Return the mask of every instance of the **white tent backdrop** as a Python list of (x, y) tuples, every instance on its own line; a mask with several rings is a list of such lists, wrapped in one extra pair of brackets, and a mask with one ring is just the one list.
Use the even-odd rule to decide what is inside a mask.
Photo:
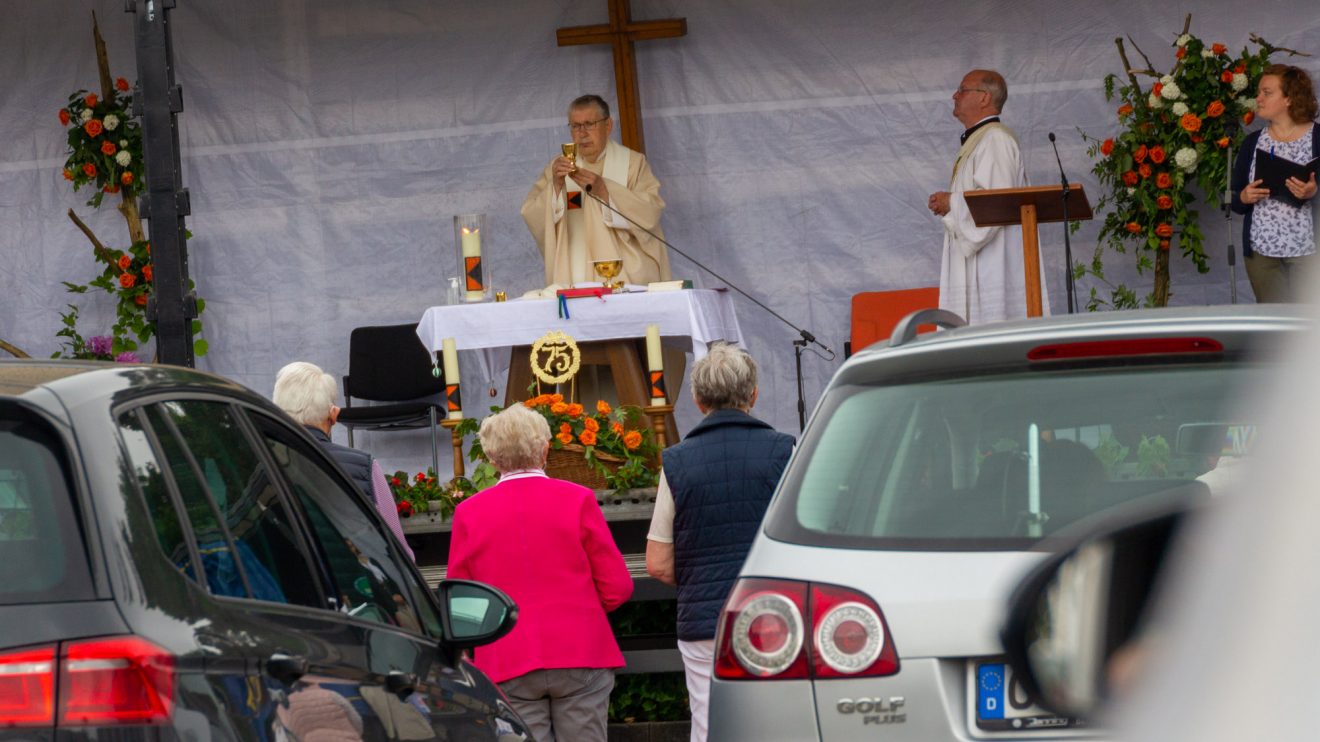
[[(192, 191), (190, 269), (208, 306), (203, 318), (211, 352), (196, 364), (269, 394), (275, 370), (292, 359), (312, 360), (337, 376), (346, 372), (348, 332), (358, 325), (416, 321), (428, 305), (443, 302), (445, 278), (457, 274), (451, 223), (453, 213), (489, 213), (492, 236), (484, 242), (495, 285), (515, 295), (542, 283), (539, 257), (517, 211), (533, 179), (566, 137), (564, 107), (578, 93), (597, 92), (615, 101), (609, 48), (555, 46), (556, 27), (605, 22), (605, 0), (454, 0), (180, 0), (172, 15), (177, 78), (186, 96), (180, 123), (185, 185)], [(945, 188), (960, 126), (951, 116), (951, 92), (969, 67), (997, 67), (1010, 83), (1005, 118), (1021, 138), (1028, 177), (1038, 185), (1058, 181), (1046, 133), (1057, 132), (1065, 168), (1097, 196), (1079, 130), (1107, 136), (1115, 130), (1114, 106), (1103, 99), (1102, 77), (1120, 69), (1113, 38), (1129, 33), (1160, 67), (1171, 64), (1170, 44), (1188, 8), (1127, 0), (1103, 3), (994, 0), (976, 3), (932, 0), (907, 7), (863, 0), (633, 0), (635, 18), (687, 17), (687, 37), (637, 44), (647, 148), (668, 205), (663, 226), (669, 239), (841, 352), (854, 292), (935, 285), (942, 233), (925, 206), (928, 193)], [(71, 301), (83, 306), (82, 334), (104, 334), (113, 317), (108, 297), (65, 295), (59, 281), (85, 282), (96, 275), (88, 244), (63, 214), (71, 205), (112, 245), (126, 242), (122, 221), (108, 207), (95, 214), (60, 176), (66, 137), (54, 114), (70, 91), (97, 86), (89, 11), (98, 11), (115, 74), (135, 79), (132, 21), (119, 0), (64, 0), (59, 3), (7, 3), (0, 31), (0, 130), (7, 135), (0, 162), (0, 336), (39, 357), (55, 351), (60, 311)], [(1320, 52), (1320, 18), (1308, 0), (1242, 3), (1195, 2), (1194, 33), (1238, 49), (1254, 31), (1278, 45)], [(760, 414), (782, 430), (796, 432), (792, 331), (740, 297), (736, 301), (747, 345), (762, 364)], [(1227, 303), (1229, 296), (1223, 217), (1206, 208), (1202, 214), (1213, 271), (1203, 276), (1179, 263), (1173, 278), (1174, 304)], [(429, 460), (429, 438), (421, 434), (360, 437), (390, 467), (418, 469)], [(1062, 228), (1047, 224), (1041, 236), (1054, 312), (1064, 310)], [(838, 365), (807, 355), (803, 365), (809, 407)], [(474, 359), (464, 359), (465, 407), (482, 411), (489, 400)], [(1097, 228), (1092, 221), (1074, 239), (1075, 256), (1089, 257)], [(1147, 288), (1125, 259), (1113, 257), (1113, 274)], [(717, 284), (675, 255), (674, 275)], [(698, 416), (685, 397), (679, 426), (689, 429)], [(1252, 299), (1239, 265), (1239, 297)]]

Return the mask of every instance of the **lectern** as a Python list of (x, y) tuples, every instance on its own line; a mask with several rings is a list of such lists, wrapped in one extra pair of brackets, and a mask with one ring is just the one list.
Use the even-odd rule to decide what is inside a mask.
[[(1042, 316), (1042, 295), (1040, 283), (1040, 265), (1037, 227), (1039, 223), (1060, 222), (1064, 220), (1063, 186), (1059, 185), (1020, 188), (968, 191), (963, 194), (975, 224), (979, 227), (1022, 225), (1027, 312), (1028, 317)], [(1081, 221), (1093, 218), (1092, 208), (1080, 184), (1069, 184), (1067, 200), (1067, 221)]]

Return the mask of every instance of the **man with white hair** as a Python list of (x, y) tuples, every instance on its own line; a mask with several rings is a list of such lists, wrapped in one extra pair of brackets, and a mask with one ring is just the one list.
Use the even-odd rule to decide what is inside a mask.
[(403, 534), (393, 496), (378, 462), (368, 453), (335, 443), (331, 440), (330, 432), (337, 419), (340, 409), (335, 403), (337, 399), (337, 385), (333, 377), (314, 364), (303, 362), (294, 362), (285, 366), (277, 373), (272, 400), (298, 423), (302, 424), (323, 449), (336, 460), (380, 514), (410, 559), (415, 557)]
[(794, 438), (749, 415), (757, 397), (757, 364), (745, 351), (729, 344), (718, 344), (692, 366), (691, 385), (693, 398), (705, 417), (680, 443), (666, 450), (646, 552), (647, 571), (655, 579), (677, 587), (678, 644), (684, 662), (692, 719), (691, 741), (705, 741), (715, 633), (720, 610), (734, 584), (794, 445)]

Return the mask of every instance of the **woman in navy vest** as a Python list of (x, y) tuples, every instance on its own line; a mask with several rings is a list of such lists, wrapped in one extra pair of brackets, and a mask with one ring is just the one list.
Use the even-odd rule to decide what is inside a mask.
[(749, 415), (757, 397), (757, 363), (744, 351), (728, 344), (718, 344), (692, 366), (691, 386), (694, 400), (706, 417), (682, 442), (666, 450), (647, 547), (647, 570), (655, 579), (677, 587), (677, 638), (684, 663), (692, 717), (691, 742), (705, 742), (715, 634), (719, 613), (736, 580), (793, 447), (794, 438)]
[(1306, 163), (1320, 155), (1320, 137), (1316, 136), (1313, 121), (1317, 114), (1317, 101), (1311, 80), (1306, 72), (1297, 67), (1275, 64), (1265, 69), (1258, 86), (1256, 115), (1269, 123), (1267, 127), (1247, 136), (1235, 162), (1232, 184), (1234, 211), (1245, 214), (1243, 242), (1244, 262), (1257, 302), (1291, 302), (1307, 298), (1300, 293), (1314, 261), (1317, 242), (1320, 238), (1316, 176), (1314, 170), (1307, 181), (1289, 177), (1284, 186), (1299, 205), (1290, 204), (1276, 193), (1274, 198), (1256, 172), (1257, 156), (1279, 157), (1298, 163)]

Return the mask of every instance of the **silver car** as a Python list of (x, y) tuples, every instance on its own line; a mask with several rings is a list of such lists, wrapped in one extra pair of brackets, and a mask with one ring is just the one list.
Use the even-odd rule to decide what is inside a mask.
[(847, 360), (829, 384), (787, 469), (719, 623), (710, 712), (710, 740), (898, 740), (1049, 739), (1095, 735), (1079, 720), (1054, 715), (1032, 704), (1004, 662), (997, 634), (1009, 592), (1027, 570), (1060, 545), (1068, 526), (1129, 503), (1210, 496), (1232, 475), (1234, 452), (1249, 450), (1256, 421), (1231, 417), (1242, 391), (1269, 383), (1271, 348), (1295, 336), (1306, 323), (1286, 309), (1251, 306), (1121, 312), (993, 324), (917, 336), (916, 325), (936, 318), (957, 325), (951, 314), (931, 313), (901, 322), (891, 341)]

